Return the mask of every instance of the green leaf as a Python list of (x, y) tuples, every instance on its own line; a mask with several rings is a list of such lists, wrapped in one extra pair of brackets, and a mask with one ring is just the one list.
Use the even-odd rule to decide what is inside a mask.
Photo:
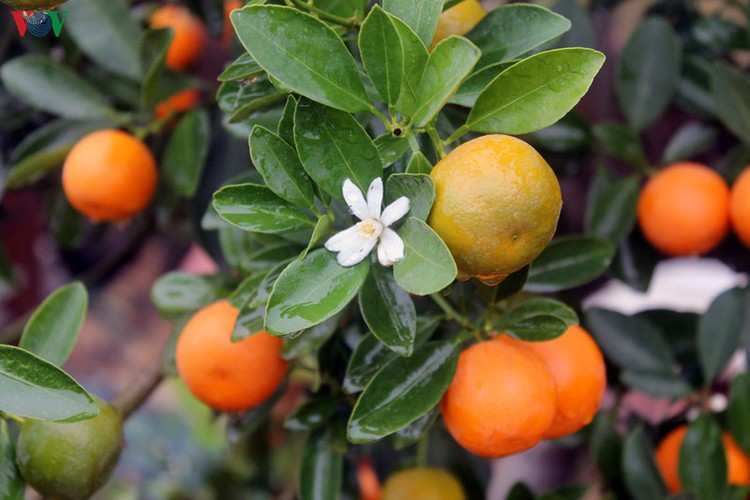
[(302, 99), (297, 106), (295, 121), (295, 140), (299, 156), (305, 169), (313, 180), (325, 191), (336, 198), (342, 199), (342, 187), (345, 179), (350, 178), (365, 194), (373, 179), (382, 175), (383, 165), (377, 148), (365, 130), (350, 114), (308, 101)]
[(337, 264), (335, 254), (324, 249), (320, 249), (307, 255), (305, 259), (295, 261), (283, 271), (276, 282), (269, 299), (265, 325), (269, 333), (276, 335), (285, 335), (309, 328), (322, 322), (344, 309), (358, 293), (367, 277), (370, 265), (367, 259), (355, 266), (346, 268)]
[(426, 221), (435, 198), (435, 189), (434, 184), (429, 175), (421, 174), (394, 174), (388, 177), (386, 184), (386, 204), (389, 204), (401, 197), (406, 196), (410, 201), (410, 206), (409, 215), (418, 219)]
[(595, 126), (592, 130), (594, 136), (605, 152), (615, 158), (635, 166), (647, 165), (647, 160), (643, 148), (639, 134), (629, 126), (617, 123), (603, 123)]
[(246, 82), (224, 82), (220, 87), (217, 93), (217, 102), (220, 109), (226, 114), (228, 123), (238, 123), (244, 121), (255, 113), (269, 109), (285, 99), (285, 95), (279, 92), (266, 77)]
[(750, 453), (750, 373), (746, 372), (736, 376), (732, 380), (730, 384), (729, 403), (727, 416), (728, 418), (728, 425), (733, 437), (738, 444), (746, 453)]
[(325, 238), (330, 235), (333, 228), (333, 221), (330, 215), (323, 215), (319, 217), (307, 247), (301, 256), (301, 258), (305, 258), (308, 252), (314, 248), (319, 243)]
[(417, 295), (428, 295), (439, 291), (451, 284), (457, 276), (457, 267), (450, 252), (438, 235), (424, 222), (410, 216), (398, 232), (405, 245), (405, 256), (403, 260), (394, 264), (394, 276), (399, 286), (410, 293)]
[(311, 207), (314, 203), (314, 194), (312, 182), (303, 167), (293, 147), (271, 131), (263, 127), (256, 125), (252, 130), (249, 140), (250, 154), (254, 165), (263, 177), (267, 185), (276, 195), (293, 204), (305, 207)]
[(518, 61), (509, 61), (507, 62), (494, 64), (481, 69), (471, 75), (463, 82), (452, 96), (448, 100), (449, 103), (463, 106), (469, 108), (473, 107), (478, 97), (485, 88), (500, 74)]
[(711, 304), (705, 314), (701, 317), (698, 328), (697, 343), (698, 356), (706, 384), (710, 385), (723, 369), (735, 351), (739, 348), (745, 326), (745, 313), (748, 303), (746, 290), (736, 288), (720, 294)]
[(597, 44), (597, 33), (591, 16), (588, 11), (588, 5), (579, 4), (576, 0), (560, 0), (553, 5), (552, 10), (570, 21), (572, 25), (571, 29), (556, 39), (553, 44), (557, 47), (579, 47), (596, 48)]
[(409, 358), (396, 358), (389, 363), (374, 376), (358, 400), (350, 417), (347, 434), (349, 441), (356, 443), (364, 443), (376, 440), (393, 433), (418, 419), (436, 406), (453, 379), (458, 359), (458, 351), (454, 343), (441, 341), (428, 343), (419, 349)]
[(662, 113), (674, 95), (680, 74), (682, 53), (681, 42), (669, 24), (661, 18), (650, 17), (640, 23), (623, 50), (617, 66), (616, 92), (621, 109), (630, 124), (637, 130), (642, 130), (655, 121)]
[(166, 145), (162, 158), (162, 178), (175, 192), (184, 197), (191, 197), (196, 193), (205, 164), (210, 142), (210, 127), (208, 114), (202, 109), (188, 111), (182, 118), (171, 135)]
[(140, 93), (140, 102), (145, 108), (150, 109), (156, 106), (163, 98), (160, 80), (164, 73), (167, 52), (173, 39), (173, 32), (169, 29), (147, 29), (140, 37), (138, 49), (140, 64), (143, 77)]
[(26, 325), (19, 346), (24, 349), (58, 366), (63, 366), (72, 351), (80, 332), (87, 311), (88, 295), (84, 286), (80, 283), (76, 282), (58, 289), (53, 293), (36, 309)]
[(77, 142), (85, 136), (97, 130), (109, 128), (115, 124), (111, 121), (86, 121), (56, 120), (38, 128), (23, 139), (14, 150), (9, 162), (10, 170), (5, 181), (6, 189), (16, 189), (28, 186), (36, 182), (55, 169), (61, 166), (70, 151)]
[(269, 234), (282, 234), (307, 229), (312, 229), (316, 223), (306, 211), (278, 197), (268, 187), (252, 184), (244, 184), (227, 186), (214, 193), (213, 205), (218, 214), (226, 221), (246, 231)]
[(429, 175), (433, 167), (433, 166), (430, 162), (421, 151), (415, 151), (412, 155), (408, 164), (407, 163), (406, 172), (408, 174), (425, 174)]
[[(377, 372), (386, 364), (397, 357), (396, 353), (389, 349), (371, 333), (364, 336), (356, 347), (349, 360), (343, 384), (343, 389), (350, 394), (362, 391)], [(431, 317), (418, 317), (415, 344), (415, 349), (428, 341), (440, 323), (440, 317), (435, 316)]]
[(5, 88), (16, 97), (34, 108), (67, 118), (78, 120), (112, 118), (116, 113), (109, 105), (107, 98), (98, 89), (71, 70), (56, 63), (49, 56), (35, 55), (24, 55), (10, 60), (0, 67), (0, 77)]
[(266, 307), (262, 305), (252, 305), (252, 301), (249, 301), (244, 305), (240, 309), (231, 334), (231, 342), (239, 342), (263, 330), (264, 328), (264, 319), (266, 312)]
[(290, 360), (312, 353), (321, 348), (331, 337), (335, 333), (339, 326), (340, 315), (337, 314), (323, 322), (310, 328), (295, 336), (285, 337), (286, 340), (283, 347), (283, 357)]
[(263, 73), (263, 70), (248, 53), (243, 53), (234, 61), (226, 67), (218, 77), (217, 80), (222, 82), (229, 81), (238, 81), (250, 79)]
[(409, 148), (409, 139), (402, 137), (394, 137), (392, 133), (387, 132), (375, 138), (374, 142), (377, 147), (383, 162), (384, 168), (390, 166), (400, 159), (406, 152)]
[(340, 492), (343, 479), (344, 459), (344, 453), (341, 449), (332, 428), (328, 427), (314, 432), (310, 435), (304, 447), (300, 469), (299, 488), (299, 500), (339, 500)]
[(396, 110), (407, 116), (413, 116), (415, 110), (417, 105), (419, 85), (422, 79), (429, 55), (424, 43), (419, 38), (411, 28), (398, 18), (392, 18), (393, 25), (398, 33), (400, 42), (403, 47), (404, 53), (404, 65), (403, 78), (400, 97), (396, 105)]
[(241, 308), (246, 303), (255, 297), (258, 291), (260, 284), (265, 276), (264, 274), (254, 274), (244, 279), (229, 296), (227, 299), (231, 305), (237, 308)]
[(635, 498), (646, 500), (662, 500), (667, 497), (667, 491), (659, 471), (654, 461), (654, 450), (647, 438), (643, 427), (639, 426), (625, 438), (623, 449), (622, 466), (622, 473), (628, 492)]
[(195, 311), (214, 301), (219, 298), (219, 291), (206, 277), (193, 275), (181, 272), (170, 272), (159, 278), (154, 284), (151, 291), (151, 300), (162, 313), (169, 315)]
[(495, 63), (504, 62), (518, 57), (568, 31), (571, 25), (567, 19), (545, 8), (534, 5), (524, 4), (514, 4), (495, 9), (487, 14), (466, 36), (481, 49), (482, 57), (477, 65), (479, 69)]
[(314, 399), (305, 403), (297, 408), (284, 422), (284, 426), (287, 430), (296, 431), (301, 431), (314, 430), (323, 426), (334, 414), (338, 404), (337, 400), (333, 398), (323, 398), (321, 399)]
[(552, 242), (532, 264), (525, 289), (532, 292), (545, 293), (559, 291), (588, 283), (604, 273), (610, 265), (617, 248), (611, 243), (595, 238), (580, 236), (572, 236), (558, 239)]
[(70, 422), (88, 419), (98, 415), (99, 409), (93, 397), (71, 377), (54, 365), (21, 348), (0, 344), (0, 411), (22, 417), (43, 420)]
[(383, 0), (383, 8), (388, 12), (405, 22), (419, 37), (425, 46), (429, 46), (432, 42), (442, 9), (442, 2), (433, 0)]
[(16, 447), (9, 433), (7, 424), (5, 420), (0, 419), (0, 498), (7, 500), (24, 500), (25, 496), (25, 483), (16, 465)]
[(680, 482), (684, 489), (696, 493), (699, 499), (720, 499), (727, 498), (728, 490), (728, 471), (726, 455), (722, 439), (722, 430), (714, 417), (708, 414), (703, 414), (690, 424), (681, 445), (679, 454), (678, 467)]
[(410, 424), (398, 430), (391, 436), (396, 449), (400, 450), (418, 443), (430, 430), (437, 419), (439, 412), (437, 408), (436, 408), (427, 413)]
[(529, 270), (530, 266), (527, 266), (509, 275), (499, 284), (493, 287), (488, 287), (492, 289), (492, 293), (495, 297), (495, 301), (500, 301), (511, 297), (521, 291), (525, 285), (528, 279)]
[(590, 148), (591, 142), (591, 130), (587, 121), (578, 113), (573, 111), (554, 124), (531, 134), (526, 137), (527, 141), (536, 148), (558, 153), (573, 153), (586, 151)]
[(231, 19), (241, 42), (257, 63), (272, 76), (288, 88), (313, 100), (341, 110), (352, 112), (368, 111), (371, 106), (354, 60), (341, 39), (332, 28), (312, 16), (292, 8), (278, 6), (265, 5), (246, 7), (232, 12)]
[(381, 266), (374, 266), (371, 271), (359, 295), (359, 306), (363, 317), (367, 325), (374, 335), (393, 351), (403, 356), (411, 356), (413, 352), (416, 330), (416, 311), (410, 295), (398, 286), (391, 271)]
[(561, 302), (551, 299), (539, 298), (529, 300), (518, 305), (505, 312), (492, 328), (498, 331), (509, 334), (521, 340), (528, 341), (547, 341), (555, 339), (566, 332), (569, 327), (578, 323), (578, 317), (573, 309)]
[(617, 312), (596, 308), (588, 310), (586, 317), (586, 325), (609, 360), (621, 368), (647, 372), (668, 372), (672, 370), (675, 362), (668, 344), (660, 330), (645, 318), (638, 316), (626, 316)]
[(659, 371), (647, 371), (626, 369), (621, 373), (620, 380), (627, 386), (648, 395), (658, 398), (662, 398), (675, 399), (688, 396), (695, 390), (691, 386), (672, 371), (667, 370)]
[(711, 90), (715, 102), (717, 114), (722, 123), (746, 145), (750, 145), (750, 78), (745, 74), (729, 66), (722, 64), (715, 64), (711, 72)]
[(142, 31), (137, 21), (129, 12), (129, 4), (124, 0), (113, 0), (103, 3), (97, 0), (69, 0), (63, 8), (69, 12), (65, 24), (65, 33), (71, 36), (81, 50), (100, 66), (113, 73), (135, 80), (141, 78), (137, 44)]
[(296, 147), (294, 139), (294, 121), (296, 112), (297, 100), (294, 96), (290, 95), (287, 99), (281, 118), (278, 123), (277, 134), (280, 137), (293, 148)]
[(623, 441), (616, 427), (615, 419), (601, 412), (595, 416), (591, 426), (591, 436), (589, 442), (591, 453), (596, 462), (598, 470), (604, 477), (609, 485), (610, 484), (617, 482), (621, 479), (621, 470)]
[(579, 101), (587, 91), (605, 60), (604, 54), (590, 49), (571, 48), (554, 50), (537, 54), (521, 61), (510, 67), (493, 80), (478, 97), (467, 121), (469, 129), (476, 132), (491, 133), (522, 134), (532, 132), (550, 126), (568, 113)]
[(469, 74), (481, 55), (479, 49), (463, 37), (451, 36), (438, 43), (429, 56), (417, 94), (417, 106), (414, 112), (413, 119), (415, 127), (423, 127), (434, 118), (450, 97), (458, 88), (461, 83)]
[(661, 259), (660, 255), (644, 238), (640, 231), (636, 229), (631, 235), (620, 243), (617, 254), (611, 269), (612, 275), (636, 290), (643, 292), (647, 292), (656, 266)]
[(704, 152), (714, 144), (719, 136), (718, 130), (714, 127), (698, 122), (693, 122), (683, 126), (672, 136), (663, 153), (661, 163), (668, 164), (689, 159)]
[(623, 179), (612, 179), (605, 168), (599, 168), (592, 187), (589, 191), (589, 199), (586, 214), (586, 233), (591, 236), (600, 238), (613, 243), (618, 243), (629, 235), (636, 223), (636, 212), (640, 186), (639, 177), (634, 175)]
[(376, 89), (385, 102), (390, 105), (395, 105), (400, 95), (404, 69), (404, 50), (402, 44), (398, 42), (399, 35), (389, 15), (376, 4), (365, 20), (360, 30), (358, 43), (363, 64)]

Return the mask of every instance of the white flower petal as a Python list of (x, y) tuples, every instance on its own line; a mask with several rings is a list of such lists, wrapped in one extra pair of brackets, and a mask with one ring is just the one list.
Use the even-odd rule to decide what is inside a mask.
[(351, 247), (358, 247), (361, 239), (362, 239), (355, 225), (349, 228), (336, 234), (327, 240), (324, 247), (330, 251), (339, 252)]
[(390, 267), (394, 264), (389, 258), (386, 252), (385, 245), (379, 244), (377, 248), (377, 253), (378, 259), (381, 265), (385, 267)]
[(369, 219), (367, 204), (363, 195), (359, 188), (348, 178), (343, 183), (342, 193), (351, 213), (361, 220)]
[(382, 178), (378, 177), (373, 180), (368, 189), (367, 200), (368, 210), (371, 218), (376, 219), (380, 219), (383, 197), (383, 183)]
[(337, 261), (341, 266), (346, 267), (354, 266), (366, 258), (375, 246), (377, 242), (377, 239), (367, 240), (361, 239), (358, 245), (347, 248), (340, 252), (337, 257)]
[(380, 218), (380, 222), (385, 226), (389, 226), (406, 215), (410, 207), (410, 202), (407, 197), (403, 196), (389, 205), (384, 209)]
[(386, 228), (381, 235), (378, 250), (382, 248), (384, 253), (388, 260), (395, 263), (403, 260), (405, 247), (404, 242), (396, 232), (390, 229)]

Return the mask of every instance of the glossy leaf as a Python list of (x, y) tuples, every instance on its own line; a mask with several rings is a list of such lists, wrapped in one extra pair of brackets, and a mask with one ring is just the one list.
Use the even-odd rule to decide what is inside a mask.
[(432, 207), (435, 197), (435, 189), (434, 184), (429, 175), (421, 174), (394, 174), (388, 177), (386, 184), (386, 204), (389, 204), (401, 197), (406, 196), (410, 201), (410, 206), (409, 215), (421, 220), (426, 221)]
[(34, 312), (25, 327), (19, 346), (24, 349), (58, 366), (62, 366), (68, 358), (78, 338), (86, 314), (88, 302), (88, 295), (84, 286), (77, 282), (58, 289), (49, 296), (45, 300)]
[(395, 105), (400, 95), (404, 69), (404, 50), (402, 44), (394, 42), (399, 39), (399, 35), (389, 15), (376, 4), (363, 23), (359, 35), (359, 48), (363, 64), (376, 89), (385, 102), (390, 105)]
[(222, 82), (229, 81), (237, 81), (246, 80), (259, 75), (263, 72), (263, 70), (248, 53), (243, 53), (223, 70), (221, 74), (217, 78), (217, 80)]
[(255, 61), (271, 75), (290, 89), (317, 102), (346, 111), (354, 112), (370, 110), (370, 104), (354, 60), (341, 39), (332, 28), (312, 16), (292, 8), (279, 6), (260, 5), (232, 11), (231, 19), (240, 40)]
[(307, 229), (312, 229), (316, 223), (306, 211), (280, 198), (266, 187), (252, 184), (226, 186), (214, 194), (213, 206), (219, 215), (228, 222), (244, 230), (253, 232), (271, 234), (287, 233)]
[(693, 491), (700, 499), (718, 499), (727, 497), (728, 489), (728, 467), (725, 451), (722, 440), (722, 430), (712, 415), (704, 414), (690, 424), (679, 451), (678, 467), (680, 482), (686, 491)]
[(264, 320), (267, 308), (263, 305), (254, 305), (249, 301), (239, 309), (239, 313), (232, 330), (231, 337), (232, 342), (239, 342), (263, 330), (264, 328)]
[(663, 500), (667, 495), (667, 491), (659, 471), (654, 461), (654, 450), (642, 427), (638, 427), (624, 440), (622, 464), (622, 473), (628, 492), (635, 498), (646, 500)]
[(17, 145), (12, 154), (9, 161), (10, 170), (5, 181), (5, 188), (10, 189), (16, 189), (33, 184), (55, 169), (61, 166), (73, 146), (83, 137), (97, 130), (112, 127), (114, 122), (105, 120), (89, 121), (57, 120), (40, 127), (28, 135)]
[(409, 294), (399, 287), (394, 279), (392, 271), (381, 266), (373, 266), (365, 283), (359, 295), (359, 306), (366, 324), (376, 337), (393, 351), (403, 356), (411, 356), (413, 351), (416, 332), (416, 313), (414, 304)]
[(181, 272), (170, 272), (159, 278), (154, 284), (151, 291), (151, 299), (161, 312), (167, 314), (172, 314), (196, 311), (219, 298), (218, 289), (206, 277), (193, 275)]
[(277, 335), (285, 335), (309, 328), (324, 321), (344, 309), (360, 290), (368, 274), (370, 261), (366, 260), (355, 266), (346, 268), (337, 264), (335, 254), (325, 249), (320, 249), (307, 255), (305, 259), (295, 261), (282, 272), (277, 281), (269, 298), (265, 325), (268, 332)]
[(662, 163), (667, 164), (690, 159), (697, 155), (702, 153), (712, 146), (716, 141), (719, 135), (718, 130), (714, 127), (698, 122), (693, 122), (682, 126), (672, 137), (666, 147), (662, 156)]
[(472, 43), (461, 37), (451, 36), (437, 44), (429, 56), (417, 94), (417, 105), (413, 116), (414, 126), (419, 127), (424, 126), (434, 118), (450, 97), (458, 88), (461, 83), (469, 74), (481, 55), (479, 49)]
[(626, 316), (620, 313), (603, 309), (593, 308), (586, 313), (586, 325), (609, 360), (621, 368), (643, 371), (664, 372), (670, 371), (675, 363), (669, 347), (661, 331), (645, 318), (637, 316)]
[(151, 29), (144, 31), (139, 40), (138, 49), (139, 58), (143, 79), (140, 91), (140, 102), (145, 108), (152, 109), (164, 98), (160, 83), (165, 72), (166, 62), (166, 56), (174, 36), (173, 30), (166, 29)]
[(746, 453), (750, 453), (750, 373), (747, 372), (736, 376), (731, 380), (730, 387), (728, 413), (728, 426), (731, 433), (735, 440)]
[(524, 54), (564, 33), (570, 29), (570, 21), (563, 17), (545, 8), (534, 5), (524, 4), (512, 4), (495, 9), (486, 15), (466, 36), (481, 49), (483, 55), (477, 67), (482, 68), (495, 63), (508, 61)]
[(359, 398), (350, 418), (347, 436), (352, 443), (364, 443), (379, 439), (400, 429), (416, 420), (435, 407), (453, 379), (458, 357), (456, 346), (449, 342), (433, 342), (426, 344), (415, 352), (411, 358), (396, 358), (375, 375)]
[(350, 178), (365, 194), (373, 179), (382, 175), (383, 165), (377, 148), (365, 130), (350, 114), (308, 101), (302, 100), (297, 105), (295, 121), (295, 141), (300, 160), (310, 177), (327, 193), (337, 198), (342, 198), (342, 187), (345, 179)]
[(406, 172), (408, 174), (429, 174), (434, 166), (430, 162), (421, 151), (415, 151), (412, 155), (408, 164), (407, 163)]
[(579, 236), (561, 238), (553, 241), (532, 264), (525, 289), (534, 292), (554, 292), (574, 287), (590, 282), (605, 272), (609, 266), (617, 248), (611, 243), (594, 238)]
[(745, 290), (735, 288), (719, 295), (711, 304), (705, 314), (701, 317), (698, 328), (697, 349), (699, 359), (706, 383), (710, 384), (713, 380), (723, 369), (733, 354), (740, 345), (745, 326), (745, 313), (748, 303), (747, 294)]
[(310, 435), (304, 447), (300, 469), (299, 488), (299, 500), (339, 500), (340, 492), (343, 478), (344, 462), (344, 454), (338, 445), (333, 431), (330, 427), (315, 431)]
[(95, 0), (70, 0), (65, 3), (64, 10), (69, 11), (65, 21), (64, 30), (75, 42), (78, 48), (99, 65), (113, 73), (135, 80), (141, 76), (137, 44), (142, 30), (135, 18), (130, 15), (128, 2), (124, 0), (109, 0), (105, 3)]
[(284, 423), (285, 428), (292, 431), (297, 431), (314, 430), (323, 426), (334, 414), (338, 403), (336, 399), (330, 398), (314, 399), (305, 403), (296, 409), (292, 414), (288, 416)]
[(735, 69), (723, 64), (716, 64), (711, 70), (711, 89), (716, 108), (716, 112), (722, 123), (746, 145), (750, 145), (750, 77)]
[(268, 129), (256, 125), (252, 130), (249, 140), (250, 154), (254, 165), (263, 177), (267, 185), (275, 194), (289, 202), (300, 206), (311, 207), (314, 203), (314, 195), (312, 182), (303, 167), (294, 148)]
[(392, 18), (393, 25), (398, 33), (400, 42), (403, 47), (404, 53), (404, 68), (402, 85), (399, 99), (395, 106), (397, 110), (406, 116), (413, 116), (415, 110), (417, 105), (419, 85), (422, 79), (429, 55), (425, 45), (410, 27), (398, 18)]
[(438, 408), (435, 408), (410, 424), (398, 430), (391, 436), (395, 447), (398, 450), (411, 446), (419, 442), (430, 430), (436, 421), (439, 414)]
[(339, 326), (340, 315), (337, 314), (323, 322), (308, 329), (297, 335), (293, 336), (285, 337), (286, 341), (284, 343), (282, 354), (284, 358), (289, 360), (312, 353), (322, 347), (330, 338), (335, 333)]
[(9, 433), (7, 424), (5, 420), (0, 419), (0, 498), (7, 500), (24, 500), (25, 496), (25, 484), (16, 465), (16, 447)]
[(617, 255), (612, 265), (611, 271), (613, 275), (634, 289), (643, 292), (647, 291), (656, 266), (661, 259), (661, 255), (646, 241), (640, 231), (636, 228), (631, 235), (619, 244)]
[(639, 178), (635, 176), (622, 179), (612, 179), (604, 168), (600, 168), (589, 192), (589, 199), (586, 214), (586, 233), (591, 236), (600, 238), (613, 243), (617, 243), (627, 237), (632, 230), (636, 223), (636, 212), (640, 186)]
[(285, 95), (279, 92), (267, 78), (254, 78), (247, 82), (224, 82), (220, 87), (216, 95), (218, 107), (227, 115), (227, 123), (239, 123), (245, 121), (254, 114), (268, 109), (285, 100)]
[(668, 23), (661, 18), (650, 17), (640, 23), (625, 47), (618, 61), (616, 87), (620, 108), (630, 124), (637, 130), (642, 130), (657, 119), (669, 103), (675, 91), (680, 73), (682, 52), (680, 40)]
[(508, 334), (525, 341), (547, 341), (558, 337), (567, 331), (570, 326), (578, 323), (578, 318), (574, 310), (561, 302), (551, 299), (540, 298), (528, 300), (506, 311), (493, 326), (494, 330)]
[(425, 46), (429, 46), (432, 42), (434, 35), (442, 9), (442, 2), (437, 2), (433, 0), (383, 0), (383, 8), (388, 12), (405, 22), (419, 37)]
[(469, 76), (459, 87), (453, 95), (448, 100), (449, 103), (456, 104), (469, 108), (473, 107), (478, 97), (485, 88), (501, 73), (518, 61), (509, 61), (504, 63), (497, 63), (483, 68)]
[(95, 87), (71, 70), (56, 63), (49, 56), (35, 55), (24, 55), (10, 60), (0, 67), (0, 77), (5, 88), (17, 98), (33, 107), (65, 118), (76, 119), (93, 119), (112, 118), (116, 113), (110, 107), (106, 96)]
[(168, 141), (163, 154), (161, 166), (163, 179), (178, 194), (185, 197), (191, 197), (196, 193), (205, 164), (210, 142), (210, 127), (208, 114), (203, 110), (191, 110), (182, 117)]
[(411, 216), (404, 224), (398, 232), (405, 245), (405, 256), (403, 260), (394, 264), (394, 277), (401, 288), (415, 295), (426, 295), (440, 291), (454, 281), (457, 275), (457, 267), (450, 252), (438, 235), (424, 222)]
[(520, 61), (503, 72), (489, 84), (477, 98), (476, 103), (466, 123), (469, 129), (476, 132), (491, 133), (521, 134), (535, 131), (551, 125), (567, 114), (579, 101), (587, 91), (604, 62), (604, 55), (594, 50), (573, 48), (574, 49), (559, 49), (541, 53)]
[(98, 415), (99, 409), (93, 397), (89, 394), (72, 378), (56, 366), (23, 349), (6, 345), (0, 345), (0, 411), (22, 417), (43, 420), (70, 422), (88, 419)]
[(294, 121), (296, 112), (297, 100), (294, 96), (290, 95), (287, 99), (281, 118), (278, 123), (277, 134), (280, 137), (293, 148), (296, 147), (294, 139)]
[(401, 158), (409, 148), (409, 142), (407, 138), (401, 137), (394, 137), (392, 133), (387, 132), (375, 138), (374, 142), (377, 147), (383, 162), (383, 167), (389, 167)]

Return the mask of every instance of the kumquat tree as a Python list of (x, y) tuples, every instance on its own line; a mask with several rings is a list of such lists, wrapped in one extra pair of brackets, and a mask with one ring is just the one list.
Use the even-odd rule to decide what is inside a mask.
[(0, 498), (398, 500), (525, 499), (742, 499), (750, 496), (750, 291), (750, 6), (746, 1), (584, 0), (509, 2), (498, 0), (1, 0), (0, 18)]

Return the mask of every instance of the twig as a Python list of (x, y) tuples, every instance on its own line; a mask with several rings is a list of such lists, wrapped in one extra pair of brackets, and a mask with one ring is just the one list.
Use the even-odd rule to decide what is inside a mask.
[(164, 379), (162, 366), (163, 360), (162, 348), (158, 357), (143, 369), (138, 370), (135, 377), (114, 399), (112, 403), (120, 412), (124, 420), (127, 420), (133, 413), (137, 409), (144, 404)]

